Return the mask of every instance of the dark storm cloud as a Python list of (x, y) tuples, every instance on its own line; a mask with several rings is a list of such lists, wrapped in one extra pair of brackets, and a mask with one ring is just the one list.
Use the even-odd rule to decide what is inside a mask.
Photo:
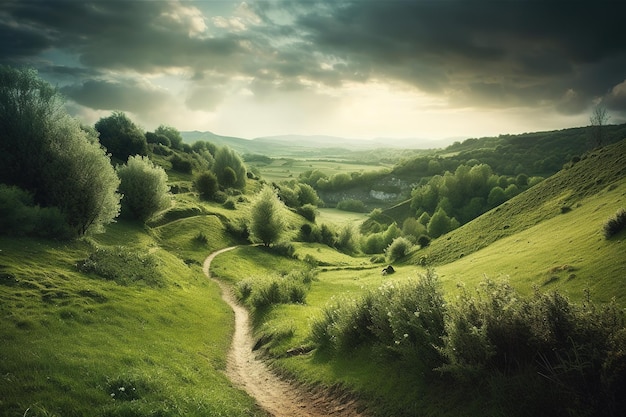
[[(623, 20), (626, 15), (626, 1), (583, 0), (561, 1), (436, 0), (274, 1), (251, 2), (243, 11), (255, 14), (250, 19), (230, 28), (211, 23), (214, 17), (223, 17), (235, 10), (236, 2), (96, 1), (8, 0), (0, 4), (0, 62), (11, 63), (33, 61), (41, 54), (59, 52), (76, 57), (73, 63), (47, 63), (39, 69), (69, 82), (73, 70), (81, 85), (67, 88), (68, 95), (90, 107), (109, 105), (116, 99), (128, 106), (131, 99), (113, 86), (114, 94), (104, 94), (101, 100), (92, 92), (104, 86), (107, 70), (155, 74), (174, 69), (187, 71), (192, 85), (206, 73), (248, 77), (250, 90), (259, 95), (313, 88), (316, 83), (333, 88), (351, 81), (362, 82), (372, 79), (401, 82), (425, 92), (444, 96), (452, 105), (462, 107), (506, 107), (551, 106), (565, 113), (580, 113), (595, 99), (604, 97), (607, 105), (621, 108), (623, 93), (615, 88), (626, 80), (626, 47), (623, 41)], [(213, 99), (203, 104), (200, 93), (189, 93), (187, 103), (194, 108), (215, 108), (220, 95), (215, 89)], [(146, 88), (139, 97), (155, 93)], [(200, 82), (199, 88), (209, 88)]]
[(133, 80), (114, 81), (94, 80), (90, 80), (81, 84), (63, 87), (61, 92), (79, 104), (98, 110), (119, 110), (128, 111), (136, 113), (149, 113), (164, 106), (170, 100), (170, 96), (165, 92), (151, 88), (150, 86), (139, 83)]
[(587, 101), (603, 95), (626, 78), (626, 47), (623, 41), (623, 20), (626, 15), (626, 3), (616, 1), (452, 1), (365, 1), (328, 2), (321, 8), (312, 7), (301, 14), (298, 21), (311, 45), (315, 45), (324, 54), (337, 57), (353, 65), (368, 69), (371, 77), (391, 76), (430, 92), (456, 91), (470, 103), (473, 99), (484, 105), (491, 100), (497, 105), (533, 105), (547, 100), (557, 103), (571, 88)]
[[(219, 38), (201, 38), (192, 36), (189, 16), (178, 14), (186, 3), (176, 9), (173, 3), (162, 1), (100, 1), (90, 2), (68, 1), (26, 1), (7, 2), (3, 7), (3, 27), (32, 32), (31, 39), (24, 38), (26, 51), (37, 52), (52, 47), (77, 54), (83, 65), (101, 68), (132, 69), (147, 72), (164, 68), (199, 66), (205, 68), (221, 66), (228, 67), (234, 55), (241, 51), (238, 37), (230, 36)], [(3, 52), (4, 57), (17, 54), (8, 49)]]

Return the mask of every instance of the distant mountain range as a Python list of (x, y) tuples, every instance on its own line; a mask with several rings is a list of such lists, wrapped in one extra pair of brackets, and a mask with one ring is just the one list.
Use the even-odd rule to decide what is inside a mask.
[(241, 153), (262, 154), (267, 156), (276, 157), (303, 156), (302, 155), (319, 157), (328, 156), (336, 156), (343, 153), (357, 151), (366, 151), (384, 148), (401, 149), (433, 149), (444, 148), (449, 145), (465, 138), (449, 138), (438, 140), (433, 140), (414, 138), (377, 138), (369, 140), (364, 140), (327, 136), (286, 135), (262, 137), (251, 139), (247, 139), (218, 135), (211, 132), (187, 131), (181, 133), (185, 143), (191, 144), (199, 140), (211, 142), (221, 146), (226, 145)]

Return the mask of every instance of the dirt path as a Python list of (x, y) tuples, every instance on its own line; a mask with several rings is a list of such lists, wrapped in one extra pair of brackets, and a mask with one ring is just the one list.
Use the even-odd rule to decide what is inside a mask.
[(203, 269), (206, 276), (213, 279), (220, 286), (223, 298), (235, 312), (235, 329), (232, 346), (228, 356), (226, 373), (233, 383), (240, 387), (253, 397), (262, 408), (275, 417), (318, 417), (327, 416), (350, 417), (365, 417), (364, 413), (357, 411), (356, 401), (343, 398), (338, 398), (327, 392), (303, 389), (280, 378), (270, 371), (266, 364), (257, 358), (253, 350), (254, 342), (247, 310), (236, 302), (229, 285), (211, 277), (209, 270), (211, 262), (217, 255), (236, 248), (230, 247), (215, 252), (208, 256), (204, 262)]

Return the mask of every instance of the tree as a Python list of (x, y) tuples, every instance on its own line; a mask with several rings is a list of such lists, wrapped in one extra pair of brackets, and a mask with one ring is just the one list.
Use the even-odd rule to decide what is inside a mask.
[(251, 232), (258, 239), (267, 247), (276, 242), (285, 229), (286, 225), (284, 218), (285, 206), (279, 199), (275, 190), (266, 184), (258, 194), (255, 202), (252, 207)]
[(91, 130), (82, 128), (79, 123), (68, 115), (63, 106), (63, 100), (58, 91), (39, 78), (35, 70), (20, 70), (0, 65), (0, 148), (0, 182), (17, 186), (33, 195), (33, 203), (44, 208), (58, 208), (72, 235), (81, 236), (89, 232), (101, 230), (103, 226), (113, 221), (118, 216), (120, 196), (116, 192), (119, 180), (107, 156)]
[(428, 233), (432, 238), (436, 238), (448, 232), (451, 228), (450, 219), (447, 214), (443, 209), (438, 209), (433, 215), (429, 222), (427, 227)]
[(154, 132), (157, 136), (163, 136), (169, 139), (170, 145), (173, 149), (183, 150), (183, 139), (180, 133), (176, 128), (164, 125), (160, 125)]
[(217, 178), (213, 172), (209, 171), (204, 171), (195, 177), (193, 184), (195, 188), (199, 193), (202, 198), (207, 199), (211, 199), (219, 189), (219, 184)]
[[(226, 146), (217, 149), (215, 156), (215, 161), (213, 166), (213, 170), (217, 177), (220, 184), (224, 186), (230, 186), (234, 188), (243, 189), (245, 188), (246, 180), (247, 176), (246, 175), (247, 170), (242, 160), (235, 151)], [(235, 178), (232, 177), (232, 173), (226, 168), (230, 168), (235, 173)]]
[(111, 223), (119, 214), (121, 197), (117, 192), (120, 181), (104, 149), (97, 143), (90, 142), (76, 120), (67, 116), (51, 133), (51, 157), (44, 169), (47, 186), (42, 192), (45, 197), (46, 205), (58, 206), (66, 217), (66, 221), (76, 235), (81, 236), (91, 232), (100, 232), (106, 224)]
[(171, 203), (169, 193), (168, 178), (166, 173), (163, 168), (154, 165), (152, 161), (147, 157), (138, 155), (129, 157), (127, 163), (117, 168), (117, 172), (121, 181), (120, 190), (123, 194), (122, 207), (122, 212), (127, 214), (140, 221), (146, 221), (156, 213), (169, 207)]
[(590, 117), (591, 129), (590, 133), (591, 137), (592, 146), (595, 148), (601, 147), (603, 143), (604, 135), (604, 126), (607, 124), (610, 117), (606, 108), (602, 105), (598, 105), (594, 107), (594, 108)]
[(122, 162), (127, 160), (129, 156), (138, 155), (147, 155), (148, 150), (146, 137), (142, 131), (122, 112), (113, 112), (111, 116), (102, 118), (94, 125), (100, 136), (100, 142), (112, 156)]

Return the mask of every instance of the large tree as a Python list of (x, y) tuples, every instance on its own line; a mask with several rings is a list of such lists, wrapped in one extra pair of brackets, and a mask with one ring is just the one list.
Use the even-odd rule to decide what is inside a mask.
[(242, 160), (236, 152), (227, 146), (224, 146), (217, 149), (215, 156), (215, 161), (213, 165), (213, 170), (217, 177), (220, 184), (225, 187), (229, 187), (241, 189), (245, 189), (247, 174), (247, 170)]
[(94, 125), (99, 134), (100, 142), (112, 156), (121, 162), (126, 161), (129, 156), (140, 155), (147, 155), (148, 150), (147, 141), (144, 133), (122, 112), (113, 112), (111, 116), (102, 118)]
[(27, 191), (33, 195), (33, 203), (43, 207), (58, 208), (72, 233), (79, 236), (98, 229), (114, 220), (118, 216), (120, 195), (116, 192), (119, 180), (107, 156), (95, 138), (94, 133), (82, 128), (78, 122), (67, 114), (63, 106), (63, 99), (57, 90), (39, 78), (34, 70), (0, 66), (0, 182)]
[(286, 209), (283, 203), (279, 199), (275, 190), (267, 184), (258, 194), (252, 208), (251, 230), (254, 237), (260, 240), (266, 247), (277, 241), (283, 232), (286, 226), (284, 219)]
[(164, 125), (160, 125), (154, 132), (157, 136), (163, 136), (168, 138), (170, 142), (172, 148), (180, 150), (183, 148), (183, 139), (180, 133), (176, 128), (169, 126)]

